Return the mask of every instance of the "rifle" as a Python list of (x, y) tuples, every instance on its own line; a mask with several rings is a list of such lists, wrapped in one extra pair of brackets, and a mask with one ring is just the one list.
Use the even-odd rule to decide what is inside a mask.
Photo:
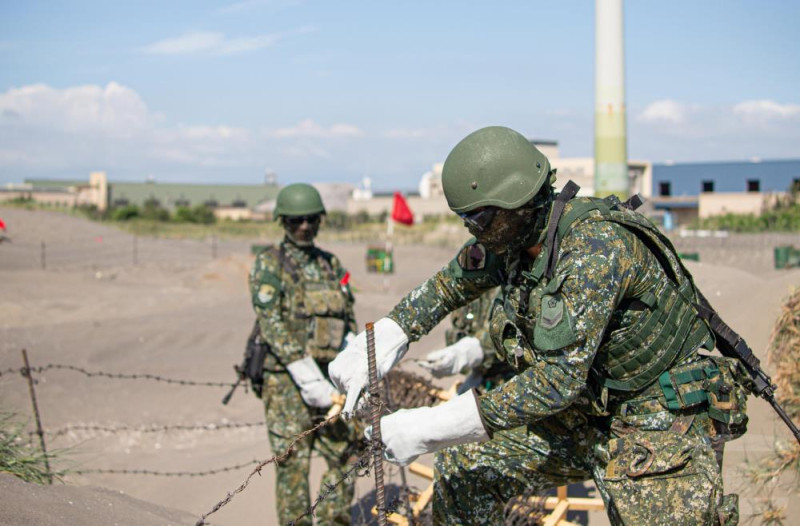
[(261, 340), (260, 329), (257, 319), (248, 338), (242, 363), (233, 367), (237, 375), (237, 381), (232, 387), (222, 400), (222, 405), (227, 405), (233, 394), (239, 385), (249, 379), (253, 393), (260, 398), (262, 393), (263, 383), (264, 362), (267, 354), (270, 348), (269, 345)]
[(737, 359), (749, 376), (752, 384), (747, 387), (751, 393), (766, 400), (773, 408), (778, 415), (789, 428), (796, 440), (800, 443), (800, 431), (775, 398), (775, 391), (777, 387), (761, 367), (760, 362), (744, 339), (722, 320), (704, 296), (698, 290), (697, 292), (700, 303), (695, 305), (700, 315), (710, 326), (717, 338), (716, 346), (723, 356)]
[[(227, 405), (235, 391), (241, 383), (245, 380), (245, 376), (243, 375), (239, 365), (234, 365), (234, 369), (237, 374), (237, 381), (233, 385), (228, 393), (223, 397), (222, 402), (223, 405)], [(246, 383), (245, 388), (246, 390)]]

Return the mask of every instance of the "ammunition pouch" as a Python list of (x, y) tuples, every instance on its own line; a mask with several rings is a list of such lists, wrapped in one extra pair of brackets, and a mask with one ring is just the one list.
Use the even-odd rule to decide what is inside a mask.
[(658, 381), (663, 397), (662, 403), (672, 412), (697, 407), (706, 410), (709, 416), (714, 422), (717, 433), (728, 441), (737, 438), (745, 432), (748, 419), (746, 412), (746, 400), (748, 393), (745, 386), (745, 373), (736, 359), (714, 356), (708, 356), (702, 360), (676, 367), (660, 375)]

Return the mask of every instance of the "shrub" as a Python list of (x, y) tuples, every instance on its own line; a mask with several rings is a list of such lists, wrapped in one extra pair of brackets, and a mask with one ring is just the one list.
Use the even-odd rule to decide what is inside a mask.
[(201, 204), (192, 208), (188, 207), (178, 207), (176, 210), (174, 220), (177, 222), (184, 222), (202, 224), (213, 224), (216, 220), (213, 210), (206, 206)]
[(169, 211), (162, 207), (154, 200), (148, 200), (144, 205), (141, 211), (140, 216), (144, 219), (159, 221), (168, 221), (170, 217)]
[(123, 206), (116, 208), (114, 208), (111, 213), (111, 219), (115, 221), (127, 221), (136, 218), (140, 217), (140, 212), (139, 207), (133, 204)]

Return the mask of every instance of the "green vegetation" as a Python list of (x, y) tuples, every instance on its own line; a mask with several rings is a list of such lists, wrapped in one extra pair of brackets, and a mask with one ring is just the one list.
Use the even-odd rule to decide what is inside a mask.
[[(25, 199), (24, 203), (6, 202), (2, 206), (24, 207), (28, 209), (57, 211), (109, 224), (131, 233), (165, 238), (188, 239), (205, 239), (211, 237), (273, 240), (283, 235), (282, 227), (276, 220), (219, 220), (214, 216), (213, 209), (203, 205), (192, 207), (179, 207), (171, 212), (154, 201), (149, 202), (142, 206), (123, 204), (101, 212), (93, 205), (70, 207), (46, 205)], [(331, 211), (325, 216), (319, 238), (320, 242), (339, 242), (382, 243), (385, 239), (388, 212), (372, 215), (362, 211), (352, 216), (340, 211)], [(457, 248), (468, 238), (468, 233), (461, 225), (461, 221), (454, 213), (441, 217), (429, 217), (411, 226), (395, 225), (393, 240), (395, 244), (424, 244)]]
[(752, 214), (727, 214), (696, 221), (691, 227), (697, 229), (724, 230), (735, 232), (751, 233), (770, 232), (800, 232), (800, 185), (793, 185), (785, 196), (777, 199), (773, 205), (759, 216)]
[(697, 221), (692, 227), (697, 229), (726, 230), (733, 232), (755, 233), (760, 232), (800, 232), (800, 204), (796, 204), (783, 208), (777, 208), (766, 211), (759, 217), (752, 214), (728, 214), (712, 217)]
[[(43, 484), (51, 481), (51, 475), (47, 470), (45, 462), (46, 457), (37, 447), (29, 443), (24, 437), (24, 425), (18, 422), (14, 414), (0, 411), (0, 472), (8, 473), (28, 482)], [(52, 477), (58, 479), (60, 474), (56, 473)], [(53, 458), (49, 454), (47, 458)]]

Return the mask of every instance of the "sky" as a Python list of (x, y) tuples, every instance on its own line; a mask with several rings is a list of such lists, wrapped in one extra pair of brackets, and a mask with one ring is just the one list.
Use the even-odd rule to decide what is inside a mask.
[[(359, 182), (367, 175), (378, 190), (415, 189), (420, 176), (443, 159), (460, 139), (482, 126), (504, 124), (533, 139), (558, 140), (562, 158), (593, 155), (594, 105), (594, 2), (589, 0), (449, 1), (206, 0), (137, 2), (0, 0), (0, 184), (35, 178), (88, 178), (89, 171), (104, 170), (111, 180), (259, 184), (270, 171), (282, 182)], [(624, 4), (626, 93), (629, 158), (661, 162), (800, 158), (800, 2), (719, 0), (662, 2), (629, 0)]]

